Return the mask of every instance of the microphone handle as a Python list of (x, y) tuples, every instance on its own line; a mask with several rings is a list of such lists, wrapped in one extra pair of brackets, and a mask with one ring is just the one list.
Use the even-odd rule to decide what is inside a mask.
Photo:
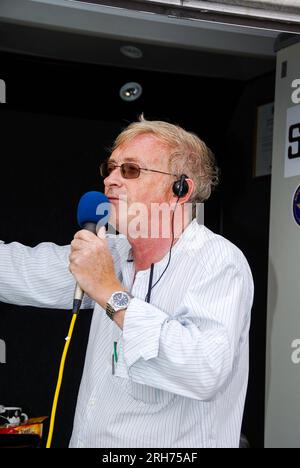
[(77, 300), (82, 301), (84, 293), (84, 292), (78, 283), (76, 281), (76, 285), (74, 295), (74, 300)]
[(85, 229), (95, 234), (96, 234), (96, 232), (97, 224), (92, 222), (87, 222), (83, 225), (83, 229)]

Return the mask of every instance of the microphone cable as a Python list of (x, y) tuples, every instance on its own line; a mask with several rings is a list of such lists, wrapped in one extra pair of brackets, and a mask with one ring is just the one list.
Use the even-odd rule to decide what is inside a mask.
[(71, 322), (70, 323), (69, 330), (66, 338), (65, 339), (65, 343), (60, 363), (59, 370), (55, 392), (53, 401), (52, 406), (50, 421), (47, 441), (46, 448), (51, 448), (51, 446), (53, 435), (56, 414), (57, 406), (58, 401), (62, 383), (65, 364), (66, 359), (68, 351), (73, 334), (75, 324), (79, 311), (77, 307), (73, 309)]
[[(99, 233), (101, 228), (104, 228), (103, 236), (105, 236), (105, 226), (109, 217), (110, 209), (110, 203), (107, 197), (102, 192), (91, 191), (84, 194), (80, 199), (77, 210), (77, 220), (80, 227), (94, 233), (94, 234)], [(72, 316), (67, 336), (65, 339), (65, 343), (61, 357), (58, 375), (55, 392), (52, 405), (48, 436), (46, 444), (46, 448), (50, 448), (52, 440), (58, 401), (62, 383), (65, 364), (75, 325), (76, 320), (81, 306), (84, 292), (81, 289), (77, 282), (76, 284), (73, 303)]]

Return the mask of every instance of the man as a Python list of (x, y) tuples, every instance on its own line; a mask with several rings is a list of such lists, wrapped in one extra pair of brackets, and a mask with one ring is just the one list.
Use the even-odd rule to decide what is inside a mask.
[[(198, 137), (176, 126), (163, 122), (149, 122), (142, 117), (139, 122), (130, 125), (117, 139), (108, 162), (101, 167), (106, 193), (114, 209), (110, 222), (123, 236), (97, 236), (83, 229), (77, 233), (69, 248), (46, 243), (31, 249), (16, 243), (0, 246), (0, 300), (21, 304), (70, 309), (75, 278), (85, 292), (85, 307), (95, 304), (83, 374), (78, 397), (72, 437), (70, 447), (238, 447), (248, 374), (248, 335), (253, 295), (253, 284), (250, 270), (242, 253), (228, 241), (193, 221), (189, 223), (186, 216), (187, 203), (207, 200), (218, 179), (212, 154)], [(138, 202), (144, 209), (140, 221), (145, 226), (140, 236), (134, 228), (134, 205)], [(163, 228), (164, 220), (155, 218), (157, 207), (164, 203), (169, 204), (172, 214)], [(151, 235), (151, 224), (158, 224), (158, 236)]]

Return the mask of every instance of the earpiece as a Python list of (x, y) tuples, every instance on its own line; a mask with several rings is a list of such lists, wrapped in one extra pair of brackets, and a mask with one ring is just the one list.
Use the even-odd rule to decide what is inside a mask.
[(184, 196), (188, 193), (189, 187), (189, 186), (186, 180), (188, 178), (185, 174), (181, 175), (180, 179), (174, 182), (173, 187), (173, 193), (179, 198), (180, 198)]

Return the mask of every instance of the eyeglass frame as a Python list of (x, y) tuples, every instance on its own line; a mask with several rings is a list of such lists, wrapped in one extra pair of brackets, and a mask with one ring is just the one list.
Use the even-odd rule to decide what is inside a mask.
[[(123, 178), (127, 180), (139, 178), (141, 171), (142, 170), (146, 171), (151, 172), (169, 175), (173, 176), (177, 178), (179, 176), (176, 174), (162, 171), (140, 167), (137, 163), (131, 162), (122, 163), (121, 165), (117, 165), (116, 163), (112, 162), (110, 163), (115, 166), (114, 167), (114, 168), (111, 172), (117, 168), (117, 167), (121, 168), (125, 165), (132, 165), (138, 168), (139, 172), (137, 176), (137, 177), (128, 178), (124, 177), (122, 173), (122, 169), (121, 170), (121, 174)], [(102, 175), (101, 170), (101, 169), (105, 164), (109, 164), (109, 160), (101, 163), (99, 168), (101, 177), (105, 177), (103, 178), (109, 177), (110, 174), (106, 177)]]

